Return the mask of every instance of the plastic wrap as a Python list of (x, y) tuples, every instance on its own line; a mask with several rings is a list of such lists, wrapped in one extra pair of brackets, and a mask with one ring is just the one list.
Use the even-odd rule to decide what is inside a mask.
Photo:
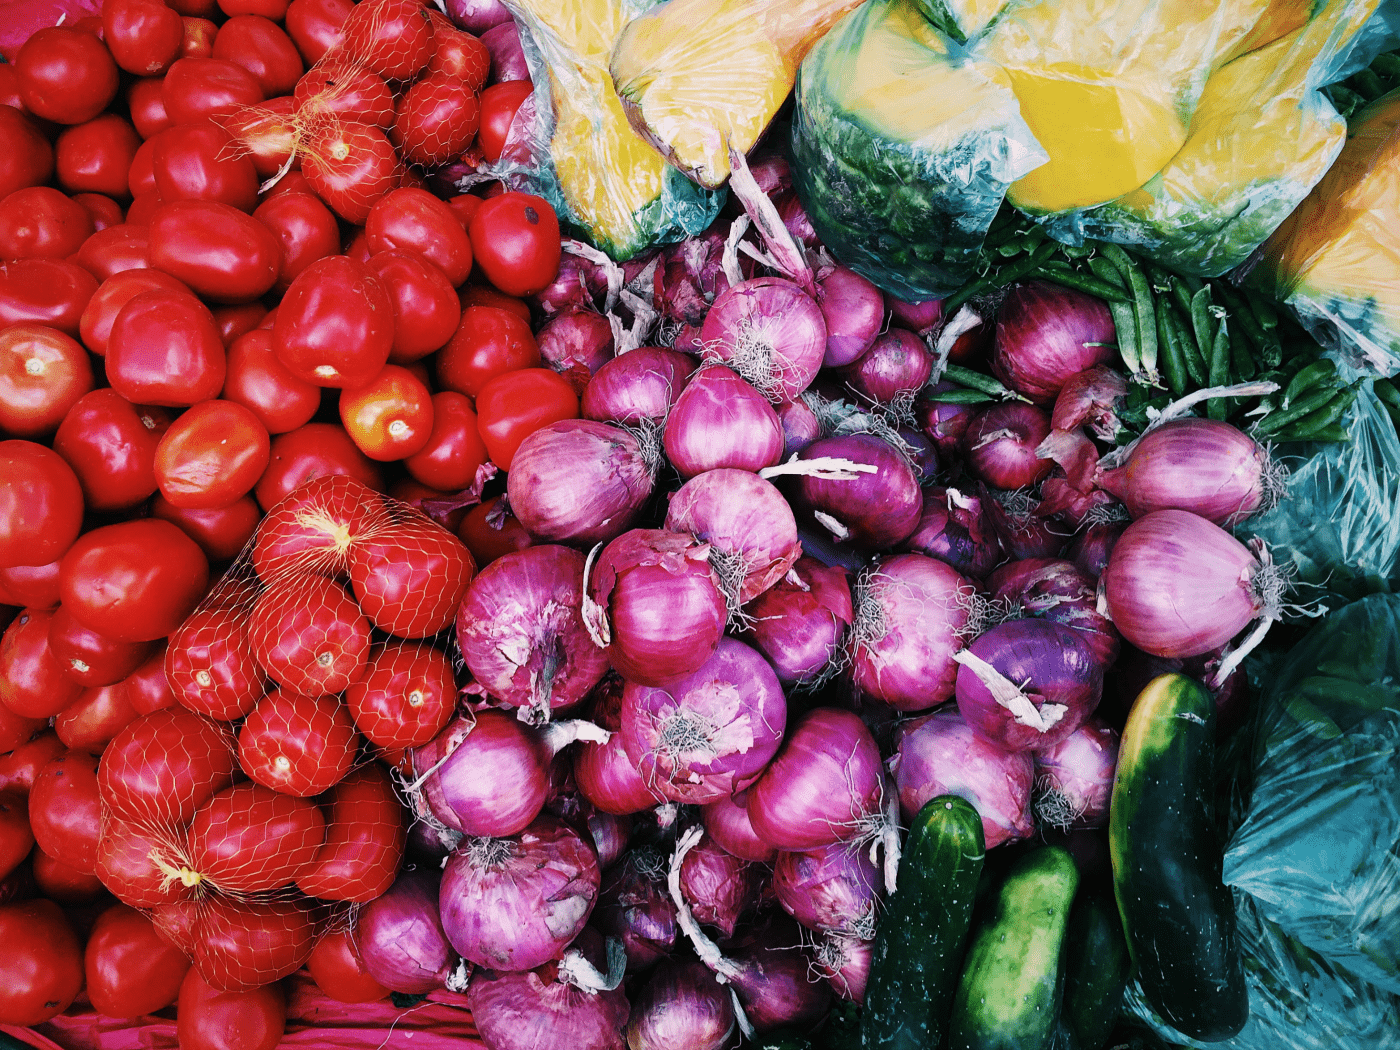
[(792, 132), (794, 185), (816, 231), (842, 262), (904, 301), (918, 301), (946, 294), (963, 283), (1009, 183), (1046, 159), (1020, 115), (1006, 75), (997, 67), (954, 47), (925, 21), (911, 0), (875, 0), (846, 17), (809, 53), (798, 74)]
[(968, 39), (986, 30), (1003, 10), (1007, 7), (1010, 0), (914, 0), (916, 6), (927, 20), (938, 30), (959, 43), (966, 43)]
[(505, 0), (520, 28), (521, 42), (535, 87), (534, 121), (516, 122), (525, 132), (523, 141), (514, 128), (501, 163), (491, 170), (514, 186), (548, 198), (567, 228), (618, 260), (626, 260), (655, 245), (673, 242), (703, 231), (717, 215), (724, 197), (696, 187), (677, 172), (630, 126), (608, 71), (608, 53), (629, 19), (652, 6), (650, 0)]

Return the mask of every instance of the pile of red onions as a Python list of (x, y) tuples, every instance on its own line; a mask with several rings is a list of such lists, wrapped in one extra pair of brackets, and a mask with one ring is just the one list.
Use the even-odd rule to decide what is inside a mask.
[(774, 401), (792, 401), (811, 384), (825, 358), (828, 330), (818, 302), (791, 281), (776, 277), (759, 277), (732, 285), (717, 296), (701, 327), (699, 337), (707, 355), (728, 364)]

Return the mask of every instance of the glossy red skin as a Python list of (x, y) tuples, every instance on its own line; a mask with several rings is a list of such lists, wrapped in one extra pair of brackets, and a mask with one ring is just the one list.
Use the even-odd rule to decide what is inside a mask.
[(391, 993), (369, 975), (356, 947), (349, 928), (328, 932), (319, 940), (306, 965), (311, 976), (322, 993), (338, 1002), (349, 1003), (370, 1003), (386, 998)]
[(104, 194), (111, 197), (125, 197), (128, 192), (128, 170), (141, 141), (134, 127), (117, 114), (103, 114), (88, 122), (65, 129), (54, 144), (58, 184), (68, 193), (90, 192)]
[(294, 430), (310, 421), (320, 406), (320, 388), (293, 375), (277, 358), (273, 350), (273, 334), (265, 329), (257, 329), (238, 338), (229, 348), (223, 398), (249, 408), (269, 433), (280, 434)]
[(267, 99), (290, 94), (304, 70), (303, 60), (290, 36), (272, 20), (257, 14), (243, 14), (232, 17), (220, 27), (213, 49), (213, 57), (239, 64), (256, 80)]
[(49, 448), (31, 441), (0, 441), (0, 566), (45, 565), (53, 561), (71, 546), (80, 529), (83, 510), (82, 494), (76, 476), (63, 458)]
[(48, 628), (54, 614), (45, 610), (25, 609), (8, 627), (0, 641), (0, 702), (14, 714), (25, 719), (46, 719), (57, 714), (78, 698), (84, 687), (65, 674), (65, 666), (51, 651), (48, 641)]
[(429, 13), (434, 23), (434, 55), (427, 70), (428, 74), (445, 74), (463, 83), (479, 95), (490, 74), (490, 51), (477, 37), (456, 27), (448, 18), (430, 9)]
[(81, 206), (59, 190), (44, 186), (36, 186), (15, 191), (0, 201), (0, 259), (45, 258), (62, 259), (74, 254), (94, 231), (91, 215)]
[(527, 80), (517, 80), (492, 85), (481, 91), (478, 139), (484, 157), (490, 163), (496, 163), (500, 158), (512, 123), (520, 107), (533, 91), (533, 84)]
[(80, 316), (97, 287), (96, 279), (76, 263), (59, 259), (28, 259), (8, 263), (0, 269), (0, 326), (31, 322), (48, 325), (77, 338)]
[(78, 995), (83, 983), (83, 950), (77, 936), (59, 906), (52, 901), (39, 899), (0, 905), (0, 942), (6, 945), (4, 968), (5, 980), (0, 982), (0, 1023), (27, 1026), (41, 1023), (64, 1011)]
[(212, 608), (194, 612), (171, 637), (165, 663), (167, 679), (179, 702), (189, 710), (222, 721), (231, 721), (247, 716), (267, 690), (266, 676), (254, 657), (248, 641), (246, 610)]
[(278, 360), (299, 378), (319, 386), (346, 387), (361, 386), (378, 374), (387, 362), (394, 335), (393, 301), (371, 269), (344, 256), (331, 256), (312, 263), (292, 283), (279, 307), (273, 330), (273, 347)]
[(152, 165), (156, 188), (165, 201), (192, 199), (218, 201), (250, 213), (258, 203), (259, 179), (252, 159), (241, 154), (228, 132), (213, 123), (175, 124), (153, 140)]
[(27, 113), (21, 95), (18, 76), (12, 64), (7, 62), (0, 65), (0, 105), (12, 107), (18, 111)]
[(489, 458), (479, 433), (476, 414), (468, 396), (452, 391), (440, 391), (432, 396), (434, 414), (433, 427), (427, 443), (420, 451), (406, 458), (405, 466), (412, 477), (423, 484), (442, 491), (453, 492), (465, 488), (474, 481), (477, 471)]
[(34, 838), (29, 823), (26, 797), (15, 793), (5, 792), (0, 794), (0, 880), (8, 877), (29, 855), (34, 846)]
[(259, 664), (284, 688), (310, 696), (341, 692), (362, 673), (370, 645), (370, 622), (340, 584), (319, 576), (303, 575), (274, 581), (254, 605), (248, 621), (248, 643)]
[(507, 311), (487, 306), (469, 306), (463, 309), (457, 329), (435, 358), (437, 386), (441, 389), (450, 390), (477, 398), (493, 379), (523, 369), (537, 369), (541, 362), (537, 343), (527, 323)]
[(446, 202), (465, 229), (469, 224), (471, 219), (484, 201), (482, 198), (469, 193), (465, 193), (449, 198)]
[[(83, 206), (93, 221), (95, 234), (110, 228), (124, 224), (124, 208), (111, 197), (103, 193), (85, 192), (73, 193), (73, 200)], [(93, 239), (89, 237), (84, 246)], [(77, 261), (77, 255), (73, 258)]]
[(430, 167), (447, 163), (460, 155), (476, 136), (480, 119), (480, 105), (474, 89), (447, 73), (435, 73), (422, 78), (413, 84), (399, 101), (391, 140), (405, 158), (414, 163)]
[(377, 465), (362, 453), (338, 424), (310, 423), (279, 436), (272, 441), (270, 465), (254, 489), (259, 505), (266, 511), (299, 486), (313, 479), (329, 475), (347, 475), (372, 489), (383, 489), (383, 480)]
[(457, 690), (451, 664), (441, 651), (425, 643), (393, 642), (374, 646), (364, 674), (346, 690), (345, 700), (353, 715), (355, 724), (371, 743), (386, 749), (418, 747), (433, 739), (449, 721), (455, 709)]
[(508, 471), (518, 446), (527, 436), (552, 422), (579, 417), (578, 398), (568, 381), (550, 369), (530, 368), (506, 373), (493, 379), (483, 387), (476, 400), (479, 432), (493, 463)]
[(366, 0), (353, 10), (342, 26), (346, 52), (360, 58), (363, 64), (388, 80), (409, 80), (426, 67), (433, 55), (433, 37), (432, 24), (423, 5), (416, 0)]
[(299, 130), (293, 119), (294, 108), (291, 96), (281, 96), (230, 115), (219, 118), (219, 123), (240, 144), (238, 148), (249, 156), (260, 179), (269, 179), (299, 165), (300, 161), (295, 155), (299, 144)]
[(127, 90), (127, 100), (130, 119), (136, 130), (143, 140), (148, 140), (161, 131), (173, 125), (164, 107), (162, 78), (150, 77), (134, 81)]
[(212, 58), (213, 44), (219, 28), (209, 17), (182, 17), (183, 35), (178, 58), (188, 58), (205, 59)]
[(215, 399), (194, 405), (173, 422), (157, 448), (154, 467), (161, 494), (176, 507), (192, 510), (212, 510), (226, 506), (249, 492), (266, 469), (270, 455), (270, 437), (253, 411), (234, 402)]
[(545, 199), (529, 194), (508, 192), (484, 202), (470, 222), (469, 232), (477, 265), (496, 288), (508, 294), (522, 297), (541, 291), (557, 277), (561, 252), (560, 229), (555, 212)]
[(532, 318), (529, 305), (523, 300), (503, 293), (485, 283), (477, 281), (469, 283), (459, 290), (459, 300), (464, 310), (471, 306), (487, 306), (503, 310), (514, 315), (527, 325), (531, 324)]
[(251, 555), (252, 565), (262, 581), (279, 579), (290, 573), (340, 574), (345, 570), (349, 548), (386, 526), (390, 520), (384, 501), (374, 490), (355, 478), (342, 475), (328, 475), (309, 480), (272, 508), (259, 530)]
[(355, 122), (386, 129), (393, 125), (395, 110), (393, 93), (384, 79), (346, 58), (336, 56), (314, 67), (299, 79), (292, 93), (295, 110), (304, 120), (312, 121), (333, 116), (344, 122)]
[(190, 964), (189, 959), (157, 934), (149, 918), (124, 904), (115, 904), (98, 916), (89, 935), (84, 955), (87, 994), (95, 1009), (105, 1016), (128, 1019), (155, 1012), (175, 1002)]
[(134, 506), (155, 493), (154, 456), (160, 439), (170, 422), (170, 415), (162, 409), (134, 405), (112, 389), (104, 388), (84, 394), (66, 414), (55, 435), (54, 448), (72, 467), (82, 488), (83, 498), (89, 509), (103, 511), (118, 510)]
[(58, 582), (60, 561), (56, 560), (41, 566), (16, 566), (0, 568), (0, 591), (4, 596), (5, 604), (38, 609), (51, 609), (57, 607), (60, 599)]
[(179, 279), (202, 298), (219, 303), (245, 303), (256, 299), (272, 288), (281, 267), (281, 247), (274, 233), (250, 215), (221, 202), (186, 200), (166, 203), (155, 215), (150, 226), (150, 254), (152, 266)]
[(217, 888), (229, 892), (258, 892), (286, 885), (308, 866), (325, 840), (325, 820), (319, 808), (311, 801), (271, 790), (259, 784), (246, 782), (229, 787), (214, 796), (192, 817), (188, 837), (191, 867)]
[(211, 18), (220, 15), (220, 10), (217, 0), (167, 0), (169, 6), (183, 16)]
[(63, 667), (66, 676), (86, 687), (103, 686), (118, 682), (127, 677), (150, 655), (153, 646), (147, 642), (124, 642), (109, 638), (84, 626), (65, 607), (61, 606), (54, 612), (48, 628), (49, 650)]
[(266, 96), (256, 77), (240, 64), (214, 57), (188, 57), (178, 59), (165, 74), (162, 92), (167, 113), (175, 124), (196, 124), (201, 121), (229, 115), (244, 107), (261, 103)]
[[(94, 904), (106, 894), (106, 889), (96, 874), (80, 872), (60, 859), (52, 857), (37, 848), (31, 858), (32, 873), (38, 892), (43, 896), (70, 909), (70, 915), (74, 915), (74, 909)], [(80, 920), (75, 918), (79, 934), (83, 932)]]
[(368, 257), (365, 264), (380, 278), (394, 305), (395, 333), (388, 360), (393, 364), (412, 364), (443, 346), (457, 329), (461, 312), (455, 290), (439, 268), (415, 253), (400, 251), (388, 251)]
[(40, 118), (62, 124), (80, 124), (100, 114), (115, 96), (119, 85), (118, 69), (108, 49), (94, 36), (75, 28), (55, 26), (35, 32), (21, 48), (15, 60), (22, 98), (29, 111)]
[(137, 713), (130, 703), (128, 689), (124, 680), (111, 684), (86, 688), (76, 701), (55, 717), (55, 730), (65, 747), (99, 756), (116, 734), (137, 717)]
[(227, 347), (243, 335), (258, 328), (268, 313), (267, 307), (260, 302), (238, 304), (229, 304), (213, 307), (212, 311), (221, 339)]
[(101, 812), (97, 778), (98, 757), (84, 752), (69, 750), (46, 764), (37, 775), (29, 796), (30, 823), (38, 846), (51, 856), (62, 858), (69, 865), (84, 874), (95, 874)]
[(211, 563), (231, 561), (251, 538), (261, 517), (261, 511), (252, 495), (244, 495), (224, 506), (210, 509), (178, 508), (158, 494), (151, 505), (151, 516), (174, 523), (200, 546)]
[[(101, 283), (119, 273), (150, 268), (149, 233), (147, 226), (135, 226), (119, 221), (96, 231), (86, 241), (72, 259)], [(85, 194), (74, 198), (85, 200), (96, 195)]]
[(433, 424), (432, 401), (426, 385), (404, 367), (387, 364), (379, 374), (363, 386), (343, 389), (339, 399), (339, 411), (342, 424), (356, 446), (370, 458), (379, 461), (394, 461), (419, 451), (428, 440)]
[(331, 121), (308, 137), (301, 168), (316, 193), (345, 221), (355, 224), (363, 224), (375, 202), (399, 184), (401, 168), (398, 156), (388, 138), (376, 128), (352, 123), (338, 123)]
[(292, 0), (286, 11), (284, 26), (307, 64), (311, 65), (321, 60), (328, 51), (341, 40), (340, 28), (355, 5), (349, 0)]
[(55, 167), (54, 152), (47, 139), (18, 109), (0, 104), (0, 196), (28, 186), (41, 185), (51, 177)]
[[(139, 146), (128, 170), (128, 195), (134, 198), (157, 191), (154, 170), (154, 160), (155, 152), (163, 138), (163, 134), (168, 128), (151, 136)], [(128, 223), (132, 221), (128, 216)]]
[(326, 841), (312, 864), (297, 879), (298, 888), (309, 895), (323, 899), (364, 903), (387, 892), (401, 867), (406, 837), (403, 811), (386, 770), (376, 762), (356, 769), (317, 800), (328, 816)]
[(272, 984), (242, 992), (224, 992), (211, 987), (200, 975), (198, 969), (190, 969), (180, 989), (177, 1010), (177, 1035), (179, 1045), (186, 1050), (274, 1050), (282, 1038), (286, 1020), (286, 996), (280, 985)]
[(425, 190), (402, 188), (389, 193), (379, 200), (370, 211), (365, 224), (366, 241), (372, 255), (391, 250), (398, 250), (416, 253), (436, 265), (454, 287), (462, 284), (472, 270), (472, 249), (470, 240), (460, 222), (446, 204)]
[(124, 680), (128, 701), (138, 716), (144, 715), (174, 706), (177, 702), (166, 678), (164, 664), (167, 643), (160, 641), (147, 659)]
[(53, 731), (47, 729), (33, 734), (6, 753), (0, 754), (0, 792), (10, 793), (27, 798), (39, 770), (51, 760), (65, 751), (65, 747)]
[[(161, 271), (147, 268), (138, 268), (117, 273), (105, 278), (89, 301), (80, 320), (80, 334), (86, 348), (98, 356), (105, 356), (113, 324), (122, 307), (139, 293), (155, 290), (189, 294), (189, 289), (180, 281)], [(144, 236), (146, 229), (138, 227), (138, 231)]]
[(63, 557), (60, 575), (61, 598), (76, 619), (90, 628), (122, 641), (150, 641), (167, 636), (175, 630), (203, 596), (208, 580), (208, 561), (198, 546), (173, 524), (155, 519), (139, 519), (95, 529), (81, 537)]
[(58, 330), (39, 325), (24, 324), (0, 330), (0, 430), (16, 437), (33, 438), (51, 434), (78, 399), (93, 388), (93, 373), (87, 352), (78, 342)]
[(98, 777), (102, 801), (117, 817), (183, 826), (214, 794), (228, 787), (237, 768), (232, 731), (227, 727), (177, 705), (141, 716), (118, 733), (105, 752)]
[(135, 197), (127, 210), (126, 219), (128, 225), (143, 227), (148, 227), (155, 213), (165, 201), (157, 191), (153, 190)]
[(455, 536), (426, 517), (415, 515), (394, 523), (359, 542), (350, 550), (349, 575), (353, 591), (366, 615), (379, 628), (399, 638), (424, 638), (448, 627), (477, 568), (468, 549)]
[[(7, 705), (0, 703), (0, 748), (10, 748), (11, 752), (23, 746), (33, 736), (47, 725), (48, 719), (28, 718), (11, 711)], [(0, 769), (4, 768), (4, 764), (11, 756), (0, 753)], [(4, 774), (0, 774), (0, 779), (4, 779)]]
[(337, 254), (340, 248), (340, 231), (335, 215), (313, 194), (292, 192), (269, 197), (252, 214), (273, 235), (281, 249), (280, 264), (274, 287), (285, 292), (295, 277), (316, 260)]
[(215, 899), (200, 909), (193, 948), (196, 967), (216, 987), (222, 986), (232, 990), (250, 990), (293, 972), (304, 964), (314, 946), (316, 926), (305, 905), (296, 901), (251, 901), (247, 903)]
[(210, 311), (190, 294), (157, 290), (138, 294), (121, 309), (113, 323), (108, 343), (106, 369), (111, 386), (133, 403), (182, 408), (218, 396), (226, 375), (226, 352)]
[(354, 764), (358, 737), (348, 709), (335, 696), (310, 697), (275, 688), (260, 700), (239, 730), (239, 764), (251, 780), (279, 793), (306, 798), (327, 791), (344, 778)]
[(155, 76), (167, 70), (179, 53), (184, 31), (180, 15), (160, 0), (105, 0), (102, 9), (103, 37), (117, 65), (125, 71), (143, 77)]

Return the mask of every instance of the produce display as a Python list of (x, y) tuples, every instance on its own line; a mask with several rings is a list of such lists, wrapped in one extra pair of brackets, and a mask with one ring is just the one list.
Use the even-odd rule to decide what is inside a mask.
[(1387, 296), (1400, 276), (1394, 146), (1400, 24), (1379, 0), (1198, 4), (1153, 0), (445, 0), (10, 0), (0, 13), (0, 488), (0, 1046), (58, 1047), (484, 1046), (488, 1050), (1098, 1050), (1109, 1047), (1372, 1050), (1400, 1032), (1396, 899), (1394, 590), (1400, 570), (1400, 415)]

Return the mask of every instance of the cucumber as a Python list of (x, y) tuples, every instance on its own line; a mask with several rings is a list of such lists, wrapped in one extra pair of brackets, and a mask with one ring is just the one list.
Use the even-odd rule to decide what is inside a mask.
[(1115, 901), (1107, 887), (1083, 887), (1073, 905), (1066, 935), (1065, 981), (1060, 1023), (1064, 1036), (1061, 1044), (1068, 1050), (1101, 1050), (1106, 1045), (1120, 1014), (1131, 963)]
[(1136, 698), (1123, 732), (1111, 801), (1109, 835), (1115, 894), (1132, 960), (1145, 998), (1165, 1021), (1188, 1037), (1217, 1042), (1239, 1033), (1248, 1018), (1248, 1004), (1232, 897), (1222, 881), (1223, 850), (1216, 830), (1214, 807), (1214, 701), (1203, 685), (1175, 672), (1153, 679)]
[(989, 921), (980, 926), (968, 949), (949, 1024), (949, 1050), (1046, 1050), (1052, 1043), (1058, 1020), (1063, 982), (1062, 954), (1069, 917), (1079, 880), (1078, 869), (1068, 852), (1057, 846), (1043, 846), (1027, 852), (1013, 864), (999, 888)]
[(957, 982), (985, 852), (981, 818), (971, 804), (961, 797), (945, 795), (930, 800), (918, 813), (911, 827), (901, 860), (895, 893), (890, 897), (877, 929), (861, 1024), (862, 1050), (929, 1050), (940, 1044)]

